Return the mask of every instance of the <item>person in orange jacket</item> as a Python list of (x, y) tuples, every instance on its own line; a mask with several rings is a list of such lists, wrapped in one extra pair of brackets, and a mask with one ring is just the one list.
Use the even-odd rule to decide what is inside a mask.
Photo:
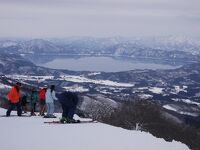
[(7, 111), (6, 116), (10, 116), (11, 111), (16, 107), (17, 107), (17, 115), (20, 116), (21, 116), (22, 112), (20, 102), (20, 91), (21, 83), (19, 82), (17, 82), (12, 88), (9, 92), (7, 96), (7, 97), (9, 101), (9, 106)]

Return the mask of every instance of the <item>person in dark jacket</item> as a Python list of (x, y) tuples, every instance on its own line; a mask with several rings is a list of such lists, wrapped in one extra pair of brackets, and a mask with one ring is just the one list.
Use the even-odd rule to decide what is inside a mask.
[(31, 116), (35, 116), (36, 114), (35, 113), (36, 107), (36, 103), (38, 99), (38, 96), (37, 92), (35, 88), (33, 88), (31, 92), (30, 99), (31, 112)]
[(58, 99), (61, 104), (63, 111), (62, 115), (62, 119), (60, 121), (63, 123), (70, 123), (81, 122), (78, 120), (74, 120), (73, 118), (76, 108), (79, 98), (78, 100), (78, 95), (76, 93), (68, 92), (65, 92), (61, 93), (58, 97)]
[(25, 96), (24, 94), (21, 100), (21, 103), (22, 111), (24, 111), (24, 113), (27, 113), (28, 108), (27, 110), (27, 105), (28, 101), (27, 103), (27, 97), (28, 97), (26, 93)]

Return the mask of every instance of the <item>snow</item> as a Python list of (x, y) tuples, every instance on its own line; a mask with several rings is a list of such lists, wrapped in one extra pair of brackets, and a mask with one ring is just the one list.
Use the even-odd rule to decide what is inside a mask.
[(149, 92), (150, 91), (153, 93), (158, 94), (162, 94), (163, 92), (163, 88), (154, 87), (150, 87), (152, 88), (149, 88)]
[(61, 76), (61, 78), (67, 81), (69, 81), (79, 83), (91, 83), (103, 85), (113, 86), (120, 87), (133, 87), (134, 85), (135, 84), (121, 83), (120, 83), (108, 80), (95, 80), (87, 78), (81, 76), (67, 75), (63, 75), (65, 76)]
[(175, 90), (176, 95), (177, 94), (182, 91), (185, 92), (187, 92), (187, 90), (184, 90), (188, 87), (187, 86), (183, 86), (182, 88), (179, 86), (174, 86)]
[(180, 108), (174, 108), (173, 106), (166, 104), (168, 105), (164, 105), (163, 108), (173, 111), (174, 111), (180, 114), (185, 115), (196, 117), (199, 116), (198, 114), (190, 112), (182, 111), (178, 109)]
[(153, 98), (153, 96), (149, 94), (140, 94), (139, 97), (143, 99), (146, 99)]
[(182, 102), (189, 104), (194, 104), (200, 106), (200, 103), (192, 101), (188, 99), (181, 99), (177, 98), (173, 98), (171, 99), (177, 102), (181, 101)]
[(180, 111), (179, 113), (183, 115), (193, 116), (194, 117), (198, 117), (199, 115), (195, 113), (187, 112)]
[(97, 95), (99, 96), (96, 96), (96, 100), (97, 98), (99, 102), (100, 101), (104, 103), (104, 104), (107, 103), (108, 105), (113, 107), (116, 108), (119, 106), (117, 102), (109, 98), (105, 97), (101, 95)]
[(138, 88), (138, 90), (147, 90), (149, 88), (147, 87), (142, 87)]
[(66, 91), (77, 92), (82, 92), (80, 93), (84, 92), (88, 92), (90, 90), (81, 86), (69, 86), (67, 87), (63, 87)]
[(24, 57), (26, 55), (24, 54), (20, 54), (20, 56)]
[[(40, 149), (47, 150), (60, 150), (64, 149), (73, 150), (101, 150), (105, 149), (116, 150), (131, 150), (135, 149), (142, 150), (189, 150), (189, 149), (186, 145), (176, 141), (168, 142), (158, 138), (154, 137), (148, 133), (143, 132), (139, 131), (132, 131), (123, 129), (100, 123), (70, 124), (61, 124), (57, 125), (51, 124), (45, 124), (42, 122), (47, 121), (54, 120), (56, 119), (45, 119), (38, 116), (32, 117), (19, 117), (0, 117), (1, 131), (0, 142), (1, 140), (1, 150), (40, 150)], [(5, 110), (0, 108), (0, 114), (5, 114)], [(61, 114), (55, 114), (59, 116)], [(14, 112), (11, 113), (14, 114)]]
[(0, 83), (0, 89), (11, 89), (11, 86), (10, 86)]
[(4, 48), (14, 46), (18, 45), (17, 44), (16, 42), (8, 41), (6, 42), (4, 42), (0, 43), (0, 47)]
[(163, 108), (173, 111), (176, 111), (177, 113), (177, 110), (171, 106), (169, 105), (164, 105)]
[[(124, 83), (120, 83), (108, 80), (98, 80), (90, 79), (82, 76), (66, 75), (62, 75), (64, 76), (59, 76), (61, 77), (57, 79), (59, 80), (63, 80), (77, 83), (92, 83), (97, 84), (110, 86), (117, 87), (133, 87), (134, 85), (135, 84)], [(42, 82), (49, 79), (54, 79), (54, 76), (34, 76), (18, 75), (5, 75), (9, 78), (16, 79), (21, 81), (22, 80), (35, 81)]]
[(4, 61), (0, 60), (0, 65), (1, 65), (5, 66), (6, 64)]
[(109, 91), (116, 92), (114, 93), (119, 93), (123, 90), (127, 88), (120, 87), (116, 87), (104, 86), (99, 86), (95, 88), (97, 91), (101, 93), (101, 92), (105, 94), (113, 94), (111, 92), (107, 92)]
[(55, 77), (53, 76), (34, 76), (20, 75), (4, 75), (7, 77), (13, 79), (20, 80), (21, 82), (21, 80), (36, 81), (41, 82), (49, 79), (53, 79)]
[(169, 110), (176, 111), (177, 113), (177, 110), (171, 106), (169, 105), (165, 105), (162, 107)]
[(101, 74), (101, 72), (92, 72), (94, 73), (89, 73), (88, 76), (93, 76)]
[[(109, 92), (106, 90), (100, 90), (99, 92), (103, 94), (113, 95), (112, 94), (114, 93)], [(98, 91), (98, 90), (97, 89), (97, 91)]]

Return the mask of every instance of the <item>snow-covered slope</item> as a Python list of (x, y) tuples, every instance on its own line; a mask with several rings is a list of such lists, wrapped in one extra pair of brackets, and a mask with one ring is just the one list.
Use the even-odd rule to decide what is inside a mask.
[[(115, 127), (100, 123), (76, 124), (60, 124), (55, 125), (51, 124), (44, 124), (43, 121), (54, 120), (52, 119), (44, 119), (38, 116), (34, 117), (19, 117), (0, 117), (0, 127), (1, 131), (0, 142), (1, 140), (0, 148), (3, 150), (12, 150), (10, 149), (19, 150), (40, 150), (38, 149), (47, 150), (62, 150), (66, 149), (71, 150), (104, 150), (108, 149), (112, 150), (134, 150), (132, 149), (141, 150), (188, 150), (187, 146), (179, 142), (167, 142), (162, 139), (158, 139), (147, 133), (138, 131), (131, 131)], [(0, 108), (0, 114), (3, 115), (5, 114), (6, 110)], [(61, 114), (57, 114), (58, 118)], [(13, 111), (12, 114), (16, 114)]]

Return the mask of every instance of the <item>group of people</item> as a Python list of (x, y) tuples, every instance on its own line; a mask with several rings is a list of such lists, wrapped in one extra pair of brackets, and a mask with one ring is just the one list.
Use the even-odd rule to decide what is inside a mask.
[[(21, 99), (21, 103), (20, 101), (22, 111), (24, 111), (24, 113), (27, 113), (28, 109), (27, 106), (28, 102), (27, 100), (29, 97), (30, 103), (30, 111), (31, 116), (35, 116), (36, 106), (37, 101), (39, 100), (40, 108), (40, 110), (39, 115), (44, 116), (45, 106), (46, 92), (46, 88), (41, 88), (40, 92), (39, 93), (39, 99), (38, 97), (38, 93), (34, 87), (31, 91), (30, 96), (28, 94), (24, 94)], [(10, 100), (12, 98), (8, 98), (9, 101)]]
[[(29, 97), (30, 107), (30, 112), (31, 116), (35, 116), (36, 108), (36, 104), (39, 100), (40, 107), (39, 114), (40, 116), (44, 116), (44, 118), (57, 118), (54, 114), (54, 101), (58, 100), (60, 103), (62, 107), (63, 111), (62, 115), (61, 122), (65, 123), (76, 122), (73, 118), (77, 104), (78, 104), (78, 97), (76, 93), (68, 92), (66, 91), (56, 96), (55, 89), (55, 85), (52, 85), (47, 88), (44, 88), (44, 87), (40, 89), (39, 94), (35, 88), (32, 89), (30, 95), (25, 94), (21, 99), (21, 83), (17, 82), (12, 88), (9, 92), (7, 96), (9, 103), (8, 109), (6, 113), (6, 116), (10, 116), (12, 110), (16, 107), (17, 109), (17, 115), (20, 116), (22, 115), (22, 109), (25, 113), (28, 111), (27, 106), (28, 101), (27, 100)], [(45, 116), (45, 112), (46, 110), (46, 114)]]

